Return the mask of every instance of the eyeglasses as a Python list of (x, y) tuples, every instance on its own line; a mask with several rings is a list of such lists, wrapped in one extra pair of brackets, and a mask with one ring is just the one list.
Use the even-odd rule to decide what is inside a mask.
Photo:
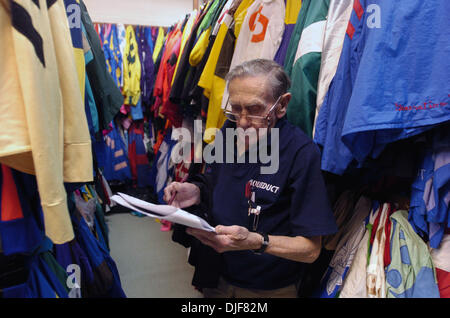
[[(273, 111), (280, 100), (282, 96), (280, 96), (276, 101), (270, 108), (265, 116), (251, 115), (246, 114), (245, 116), (247, 120), (251, 123), (260, 126), (266, 124), (269, 128), (271, 124), (271, 120), (270, 115)], [(227, 109), (231, 109), (231, 105), (229, 102), (229, 96), (228, 98), (224, 113), (227, 119), (233, 122), (235, 122), (239, 121), (242, 116), (240, 113), (235, 113)]]

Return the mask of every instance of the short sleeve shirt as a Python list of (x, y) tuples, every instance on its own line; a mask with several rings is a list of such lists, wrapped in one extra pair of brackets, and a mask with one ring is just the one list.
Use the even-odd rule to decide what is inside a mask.
[[(319, 152), (314, 143), (299, 129), (283, 118), (274, 127), (279, 129), (279, 142), (272, 141), (272, 134), (267, 138), (271, 157), (274, 161), (279, 151), (279, 161), (278, 170), (272, 174), (261, 174), (261, 165), (270, 166), (274, 162), (263, 164), (261, 159), (256, 163), (228, 163), (214, 164), (206, 169), (206, 174), (212, 174), (214, 187), (213, 194), (213, 204), (211, 215), (215, 223), (228, 226), (235, 225), (243, 226), (253, 231), (253, 215), (248, 215), (249, 205), (245, 190), (248, 183), (255, 194), (254, 202), (261, 207), (258, 223), (256, 231), (272, 235), (309, 237), (336, 233), (337, 227), (328, 200), (325, 186), (320, 168)], [(244, 288), (269, 290), (284, 287), (296, 282), (304, 264), (271, 255), (266, 253), (260, 255), (247, 251), (224, 252), (225, 267), (222, 275), (229, 283)], [(227, 121), (221, 131), (236, 126)]]

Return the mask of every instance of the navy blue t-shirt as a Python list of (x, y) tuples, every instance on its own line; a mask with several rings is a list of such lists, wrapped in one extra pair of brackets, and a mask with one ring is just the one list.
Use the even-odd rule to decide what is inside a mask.
[[(258, 224), (256, 231), (274, 235), (311, 237), (336, 233), (337, 228), (333, 214), (328, 201), (326, 190), (320, 168), (320, 156), (316, 144), (299, 129), (283, 118), (274, 126), (279, 129), (279, 170), (273, 174), (260, 174), (261, 163), (216, 163), (209, 166), (204, 173), (212, 179), (213, 189), (211, 217), (216, 225), (238, 225), (246, 227), (252, 232), (253, 216), (248, 216), (249, 203), (245, 195), (246, 184), (250, 181), (255, 193), (255, 203), (261, 207)], [(305, 264), (266, 254), (258, 255), (248, 250), (223, 253), (225, 265), (221, 276), (230, 283), (243, 288), (267, 290), (281, 288), (297, 282), (302, 269)], [(236, 127), (234, 123), (226, 122), (222, 130), (231, 127)], [(267, 139), (270, 146), (269, 151), (276, 149), (271, 143), (270, 134)]]

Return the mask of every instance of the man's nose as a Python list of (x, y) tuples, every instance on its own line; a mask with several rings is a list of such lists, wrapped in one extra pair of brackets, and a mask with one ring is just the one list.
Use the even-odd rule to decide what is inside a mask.
[(251, 122), (248, 118), (246, 114), (242, 114), (241, 112), (241, 116), (240, 114), (238, 122), (238, 127), (243, 128), (244, 130), (250, 127), (251, 126)]
[(251, 126), (251, 122), (248, 118), (247, 115), (247, 111), (244, 109), (243, 109), (240, 114), (238, 122), (238, 127), (245, 129), (249, 128)]

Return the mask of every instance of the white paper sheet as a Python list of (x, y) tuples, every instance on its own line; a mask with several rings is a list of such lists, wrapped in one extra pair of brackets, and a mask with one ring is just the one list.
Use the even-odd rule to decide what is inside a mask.
[(111, 197), (110, 199), (116, 203), (150, 217), (157, 218), (199, 229), (211, 232), (215, 232), (215, 229), (203, 219), (184, 210), (168, 205), (159, 205), (150, 203), (133, 197), (119, 192)]

